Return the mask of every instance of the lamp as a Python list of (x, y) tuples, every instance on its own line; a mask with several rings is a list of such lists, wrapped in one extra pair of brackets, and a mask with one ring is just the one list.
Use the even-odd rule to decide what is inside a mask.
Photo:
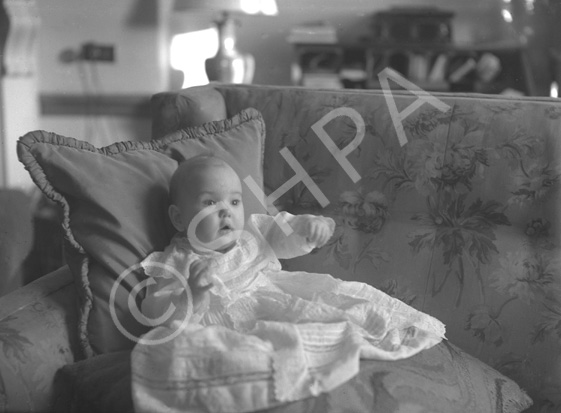
[(272, 15), (278, 14), (278, 9), (275, 0), (176, 0), (174, 4), (174, 12), (204, 10), (219, 13), (219, 18), (215, 21), (218, 33), (218, 51), (216, 55), (205, 62), (206, 73), (210, 81), (217, 81), (225, 83), (251, 83), (254, 70), (254, 58), (249, 54), (242, 54), (236, 48), (235, 21), (231, 14)]

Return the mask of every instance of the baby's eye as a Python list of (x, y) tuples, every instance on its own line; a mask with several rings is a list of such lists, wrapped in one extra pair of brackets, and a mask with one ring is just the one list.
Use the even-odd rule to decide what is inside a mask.
[(236, 200), (238, 199), (232, 201), (232, 205), (237, 206), (241, 204), (241, 200)]
[(203, 203), (205, 206), (211, 206), (216, 204), (217, 203), (213, 200), (204, 200)]

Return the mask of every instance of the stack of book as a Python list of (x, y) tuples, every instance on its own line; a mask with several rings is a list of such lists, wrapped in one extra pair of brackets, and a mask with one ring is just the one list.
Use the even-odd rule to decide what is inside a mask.
[(411, 54), (409, 60), (408, 65), (407, 78), (422, 88), (426, 87), (435, 90), (444, 90), (448, 89), (447, 74), (449, 67), (449, 58), (446, 53), (442, 53), (433, 57), (428, 54)]

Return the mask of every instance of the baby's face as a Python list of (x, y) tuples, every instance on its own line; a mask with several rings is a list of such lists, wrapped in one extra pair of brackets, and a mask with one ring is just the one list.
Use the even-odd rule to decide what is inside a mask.
[(178, 229), (187, 230), (190, 223), (195, 219), (200, 221), (196, 226), (195, 234), (199, 242), (208, 243), (223, 237), (229, 241), (215, 250), (222, 252), (226, 251), (233, 246), (238, 237), (228, 238), (233, 236), (235, 231), (241, 231), (244, 226), (244, 209), (242, 201), (242, 186), (239, 178), (233, 169), (226, 165), (205, 166), (193, 176), (186, 178), (182, 184), (182, 193), (176, 205), (178, 217), (183, 227)]

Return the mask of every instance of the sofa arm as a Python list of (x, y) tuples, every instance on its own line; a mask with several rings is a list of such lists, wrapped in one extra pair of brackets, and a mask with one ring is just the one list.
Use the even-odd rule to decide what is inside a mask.
[(168, 134), (183, 128), (198, 126), (208, 122), (219, 120), (227, 118), (227, 114), (226, 107), (223, 96), (211, 84), (182, 90), (175, 92), (164, 92), (156, 94), (151, 98), (152, 130), (152, 139), (159, 139)]
[(73, 281), (69, 269), (65, 266), (7, 295), (0, 297), (0, 412), (27, 411), (50, 411), (54, 396), (53, 391), (54, 376), (59, 368), (74, 361), (74, 355), (77, 348), (77, 314)]

